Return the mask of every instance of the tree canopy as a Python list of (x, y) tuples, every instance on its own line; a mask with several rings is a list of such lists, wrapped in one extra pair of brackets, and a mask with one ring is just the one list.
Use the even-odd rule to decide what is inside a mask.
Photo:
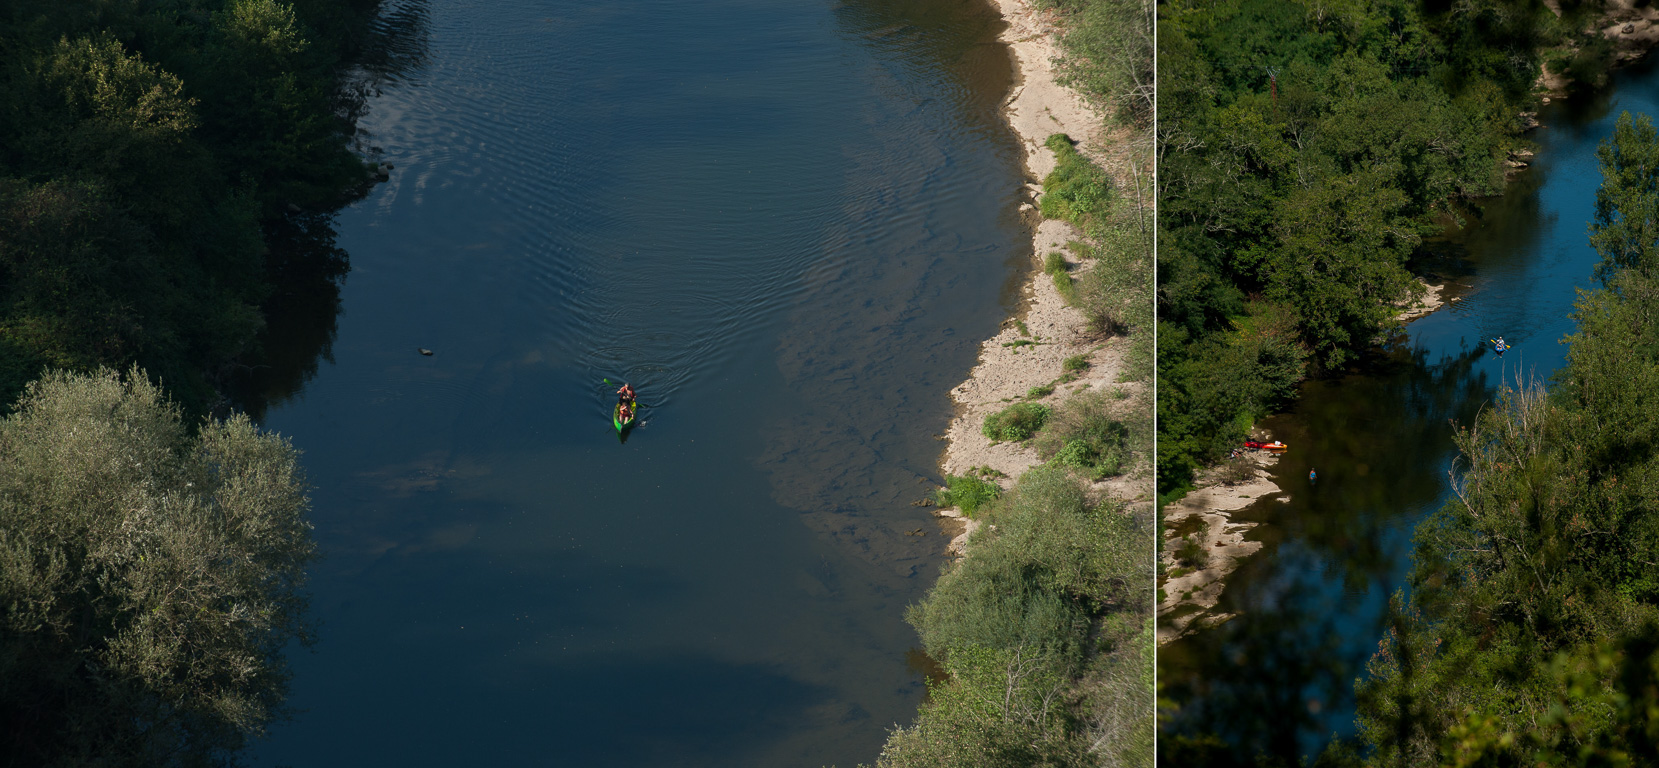
[(191, 428), (136, 367), (123, 378), (106, 369), (87, 375), (55, 371), (28, 385), (12, 413), (0, 420), (0, 726), (5, 732), (0, 764), (22, 766), (215, 766), (280, 713), (287, 677), (282, 651), (291, 641), (307, 639), (303, 567), (314, 555), (305, 482), (289, 442), (256, 429), (244, 415)]
[(341, 85), (344, 65), (378, 0), (329, 3), (318, 0), (188, 0), (181, 2), (83, 3), (22, 0), (0, 5), (0, 402), (9, 402), (48, 365), (84, 371), (140, 363), (166, 380), (179, 402), (199, 412), (217, 398), (216, 386), (233, 360), (254, 350), (273, 273), (285, 271), (287, 251), (267, 248), (265, 225), (297, 208), (327, 209), (369, 179), (350, 147), (349, 99)]
[(1407, 267), (1422, 241), (1461, 200), (1498, 193), (1504, 187), (1500, 164), (1509, 150), (1523, 147), (1521, 116), (1539, 65), (1538, 46), (1561, 30), (1552, 13), (1532, 0), (1483, 0), (1446, 7), (1407, 0), (1307, 1), (1229, 0), (1218, 3), (1169, 2), (1160, 6), (1159, 49), (1159, 489), (1166, 497), (1185, 488), (1194, 470), (1226, 454), (1255, 420), (1283, 405), (1310, 370), (1338, 370), (1393, 326), (1396, 307), (1422, 290)]
[(1659, 177), (1651, 160), (1658, 145), (1650, 120), (1626, 114), (1599, 152), (1604, 177), (1589, 238), (1604, 257), (1598, 270), (1605, 287), (1580, 295), (1568, 361), (1548, 391), (1539, 382), (1517, 382), (1501, 391), (1497, 405), (1457, 433), (1462, 459), (1451, 502), (1418, 527), (1411, 597), (1396, 596), (1394, 626), (1369, 666), (1370, 677), (1360, 685), (1359, 733), (1379, 765), (1642, 765), (1659, 742), (1659, 548), (1659, 351), (1659, 260), (1649, 219), (1659, 203)]

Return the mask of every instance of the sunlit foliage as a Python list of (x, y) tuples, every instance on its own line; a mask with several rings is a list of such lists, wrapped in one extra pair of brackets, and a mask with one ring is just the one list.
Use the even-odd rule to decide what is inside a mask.
[(302, 567), (313, 557), (305, 484), (288, 441), (259, 431), (244, 417), (206, 424), (195, 433), (136, 367), (122, 378), (105, 369), (90, 375), (53, 372), (30, 384), (11, 415), (0, 419), (0, 722), (5, 725), (1, 763), (38, 766), (177, 766), (217, 764), (279, 713), (287, 678), (281, 651), (290, 640), (305, 638)]

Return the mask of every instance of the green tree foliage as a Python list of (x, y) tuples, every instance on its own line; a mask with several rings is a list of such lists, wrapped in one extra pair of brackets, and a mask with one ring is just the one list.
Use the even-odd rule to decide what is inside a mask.
[(951, 677), (935, 686), (914, 727), (895, 731), (878, 766), (1039, 766), (1150, 765), (1152, 756), (1152, 534), (1148, 518), (1128, 514), (1116, 504), (1092, 504), (1078, 481), (1060, 468), (1039, 468), (1027, 473), (989, 512), (994, 531), (975, 536), (971, 554), (946, 573), (926, 599), (908, 612), (929, 654), (942, 662)]
[(294, 450), (284, 439), (258, 431), (244, 416), (206, 424), (195, 434), (136, 367), (123, 380), (106, 369), (90, 375), (53, 372), (30, 384), (11, 415), (0, 419), (0, 721), (6, 729), (0, 763), (20, 766), (97, 765), (120, 766), (215, 765), (279, 713), (287, 677), (281, 653), (287, 642), (305, 638), (302, 567), (314, 556), (305, 491)]
[(1156, 99), (1153, 41), (1156, 7), (1152, 0), (1039, 0), (1038, 7), (1054, 7), (1067, 15), (1068, 27), (1060, 42), (1067, 55), (1058, 64), (1062, 83), (1079, 91), (1097, 103), (1108, 107), (1117, 121), (1141, 128), (1151, 127)]
[(176, 399), (198, 412), (216, 399), (215, 385), (231, 361), (252, 349), (271, 275), (287, 268), (265, 244), (264, 226), (287, 213), (289, 204), (325, 208), (365, 182), (365, 169), (348, 148), (350, 128), (339, 82), (350, 35), (360, 34), (377, 1), (280, 3), (273, 0), (189, 0), (171, 3), (68, 3), (22, 0), (0, 5), (0, 402), (9, 402), (48, 365), (86, 370), (138, 362), (167, 381)]
[(1550, 392), (1535, 384), (1504, 389), (1497, 404), (1456, 437), (1463, 458), (1453, 500), (1419, 527), (1411, 602), (1396, 597), (1394, 625), (1360, 687), (1359, 732), (1382, 765), (1639, 765), (1652, 756), (1659, 732), (1655, 652), (1659, 638), (1659, 505), (1659, 423), (1654, 402), (1659, 385), (1659, 254), (1654, 253), (1649, 219), (1659, 203), (1659, 178), (1652, 166), (1656, 137), (1649, 121), (1624, 115), (1600, 152), (1604, 176), (1590, 238), (1604, 256), (1599, 271), (1606, 288), (1581, 295), (1568, 361)]
[[(1280, 405), (1307, 365), (1339, 368), (1393, 325), (1394, 307), (1421, 290), (1406, 267), (1422, 239), (1457, 200), (1500, 192), (1502, 157), (1521, 143), (1519, 115), (1539, 66), (1536, 52), (1555, 16), (1531, 0), (1484, 0), (1445, 7), (1402, 0), (1356, 0), (1352, 2), (1231, 0), (1219, 3), (1172, 2), (1160, 7), (1160, 47), (1158, 315), (1165, 343), (1159, 354), (1159, 493), (1177, 494), (1198, 467), (1214, 461), (1241, 438), (1253, 420)], [(1262, 302), (1276, 319), (1270, 334), (1239, 332), (1241, 321), (1262, 315)]]

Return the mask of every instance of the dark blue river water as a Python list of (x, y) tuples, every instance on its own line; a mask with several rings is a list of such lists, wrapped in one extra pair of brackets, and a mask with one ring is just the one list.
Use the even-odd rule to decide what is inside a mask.
[[(925, 510), (911, 506), (935, 478), (949, 396), (1008, 309), (1029, 244), (1019, 219), (1019, 150), (996, 113), (1013, 75), (994, 12), (981, 0), (717, 2), (527, 0), (456, 2), (396, 4), (385, 20), (400, 47), (369, 80), (374, 89), (361, 128), (394, 167), (389, 181), (337, 216), (338, 244), (351, 258), (330, 340), (312, 379), (265, 410), (265, 423), (304, 451), (322, 557), (310, 573), (318, 642), (292, 652), (294, 717), (252, 750), (255, 765), (847, 766), (874, 760), (889, 726), (909, 722), (923, 693), (922, 674), (906, 657), (917, 641), (901, 614), (938, 576), (945, 540)], [(646, 409), (624, 444), (608, 422), (614, 387), (603, 380), (633, 382)]]
[[(1221, 735), (1247, 765), (1261, 752), (1292, 765), (1322, 750), (1332, 737), (1353, 735), (1354, 687), (1383, 632), (1388, 597), (1406, 586), (1414, 527), (1446, 501), (1453, 458), (1451, 421), (1467, 423), (1492, 400), (1499, 383), (1547, 379), (1564, 361), (1567, 348), (1560, 340), (1575, 329), (1569, 316), (1579, 289), (1590, 287), (1598, 255), (1588, 246), (1587, 231), (1601, 178), (1594, 152), (1623, 110), (1659, 117), (1659, 70), (1649, 65), (1617, 75), (1610, 89), (1553, 105), (1538, 116), (1545, 126), (1529, 136), (1539, 144), (1536, 162), (1500, 197), (1477, 206), (1465, 229), (1429, 247), (1434, 255), (1419, 267), (1448, 280), (1448, 307), (1408, 325), (1406, 336), (1345, 377), (1307, 383), (1293, 410), (1263, 424), (1292, 449), (1273, 471), (1289, 502), (1270, 497), (1234, 516), (1261, 523), (1250, 535), (1265, 546), (1230, 576), (1218, 610), (1238, 617), (1160, 648), (1160, 681), (1167, 697), (1181, 705), (1166, 732)], [(1500, 359), (1484, 341), (1500, 335), (1516, 347)], [(1307, 480), (1309, 469), (1318, 470), (1317, 486)]]

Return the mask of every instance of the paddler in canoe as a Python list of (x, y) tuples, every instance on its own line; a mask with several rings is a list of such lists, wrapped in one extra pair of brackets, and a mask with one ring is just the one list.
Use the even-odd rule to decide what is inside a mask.
[(1503, 337), (1501, 336), (1492, 340), (1496, 354), (1501, 357), (1510, 347), (1505, 341)]
[(618, 402), (613, 412), (613, 424), (619, 433), (633, 424), (636, 408), (635, 393), (629, 384), (625, 383), (618, 391)]

